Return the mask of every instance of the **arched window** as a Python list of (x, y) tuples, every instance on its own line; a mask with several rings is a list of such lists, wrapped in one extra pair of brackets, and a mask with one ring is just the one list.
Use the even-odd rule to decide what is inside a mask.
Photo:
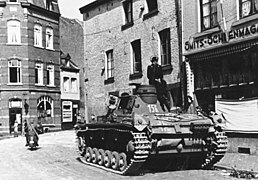
[(48, 27), (46, 29), (46, 48), (49, 49), (53, 49), (53, 29)]
[(35, 24), (34, 27), (34, 46), (41, 47), (42, 47), (42, 26), (39, 24)]
[(8, 43), (11, 44), (20, 44), (21, 42), (21, 38), (20, 23), (18, 20), (9, 20), (7, 23), (8, 39)]
[(53, 117), (53, 101), (51, 97), (47, 96), (42, 96), (37, 100), (37, 104), (38, 116), (41, 117)]

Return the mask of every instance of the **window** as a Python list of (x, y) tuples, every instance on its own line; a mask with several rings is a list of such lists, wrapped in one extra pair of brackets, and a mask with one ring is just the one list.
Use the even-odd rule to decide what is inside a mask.
[(47, 68), (47, 85), (54, 86), (54, 66), (52, 65), (48, 65)]
[(71, 78), (71, 92), (78, 92), (77, 85), (77, 79), (75, 78)]
[(160, 51), (161, 61), (161, 65), (170, 65), (171, 63), (171, 55), (170, 38), (170, 30), (169, 28), (164, 30), (163, 30), (159, 32), (160, 42)]
[(37, 105), (38, 117), (42, 118), (47, 117), (53, 117), (54, 115), (53, 106), (54, 108), (54, 103), (52, 98), (48, 96), (44, 96), (40, 97), (37, 101)]
[(132, 69), (133, 71), (132, 72), (133, 74), (136, 73), (142, 72), (141, 54), (141, 42), (140, 40), (136, 40), (131, 43), (132, 51), (133, 68)]
[(257, 13), (258, 11), (258, 1), (256, 0), (239, 0), (240, 8), (240, 18), (246, 17), (246, 16)]
[(43, 64), (41, 63), (36, 63), (35, 66), (35, 84), (43, 85)]
[(17, 0), (9, 0), (9, 2), (17, 2)]
[(47, 10), (53, 10), (53, 6), (52, 1), (54, 0), (45, 0), (45, 6)]
[(63, 81), (64, 83), (63, 84), (64, 92), (69, 92), (70, 88), (69, 78), (68, 77), (64, 77)]
[(113, 50), (110, 50), (106, 52), (106, 76), (107, 80), (108, 78), (112, 78), (113, 77), (114, 63), (113, 54)]
[(34, 27), (34, 46), (41, 47), (42, 47), (42, 26), (38, 24), (35, 24)]
[(157, 0), (146, 0), (147, 5), (148, 9), (148, 12), (156, 11), (158, 8)]
[(124, 13), (125, 17), (125, 24), (128, 24), (133, 22), (132, 4), (132, 0), (127, 0), (123, 2)]
[(13, 44), (20, 44), (21, 42), (20, 24), (20, 22), (16, 20), (11, 20), (7, 22), (7, 26), (8, 30), (7, 29), (8, 35), (8, 43)]
[(53, 49), (53, 29), (51, 28), (46, 28), (46, 48), (49, 49)]
[(200, 0), (201, 6), (201, 29), (204, 30), (212, 28), (217, 26), (218, 25), (217, 18), (217, 0)]
[(21, 83), (21, 61), (19, 60), (11, 60), (8, 62), (9, 76), (9, 82), (12, 83)]

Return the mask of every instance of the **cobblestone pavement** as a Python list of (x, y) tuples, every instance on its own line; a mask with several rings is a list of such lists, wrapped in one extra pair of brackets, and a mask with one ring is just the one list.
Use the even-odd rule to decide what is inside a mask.
[(179, 171), (163, 172), (149, 173), (139, 176), (123, 176), (115, 174), (83, 164), (77, 159), (78, 157), (75, 144), (75, 135), (73, 131), (60, 131), (62, 132), (57, 132), (40, 135), (40, 140), (39, 142), (40, 148), (36, 150), (32, 151), (25, 147), (25, 137), (12, 138), (0, 140), (0, 179), (3, 180), (73, 180), (103, 180), (101, 179), (110, 180), (122, 179), (145, 180), (145, 179), (152, 180), (158, 179), (189, 180), (210, 180), (231, 179), (235, 179), (235, 178), (225, 175), (224, 176), (222, 171), (195, 170)]

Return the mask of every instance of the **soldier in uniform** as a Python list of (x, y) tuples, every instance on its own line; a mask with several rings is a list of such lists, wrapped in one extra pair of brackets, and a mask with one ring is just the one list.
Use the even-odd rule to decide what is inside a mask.
[(166, 106), (167, 110), (170, 111), (169, 103), (168, 103), (166, 95), (166, 82), (167, 81), (163, 80), (163, 73), (162, 66), (158, 64), (158, 57), (154, 56), (151, 58), (151, 62), (152, 64), (147, 67), (147, 78), (149, 79), (149, 83), (150, 85), (154, 85), (156, 89), (157, 93), (157, 97), (160, 103), (161, 107), (163, 111), (166, 111), (164, 106)]
[(155, 87), (160, 84), (161, 80), (163, 79), (163, 75), (162, 66), (158, 64), (158, 57), (155, 56), (151, 58), (151, 62), (152, 64), (147, 67), (147, 77), (149, 80), (149, 84), (154, 85)]

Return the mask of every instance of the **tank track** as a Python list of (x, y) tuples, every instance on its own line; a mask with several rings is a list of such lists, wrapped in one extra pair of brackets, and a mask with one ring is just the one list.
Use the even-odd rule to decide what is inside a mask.
[[(108, 168), (103, 165), (101, 165), (86, 161), (85, 158), (85, 149), (87, 148), (86, 146), (82, 147), (78, 147), (77, 150), (80, 156), (80, 160), (85, 164), (100, 168), (101, 169), (118, 174), (123, 175), (136, 175), (141, 173), (141, 168), (144, 163), (148, 157), (149, 156), (150, 148), (151, 148), (150, 143), (147, 137), (146, 133), (142, 132), (133, 132), (125, 131), (123, 132), (131, 133), (133, 137), (133, 143), (135, 148), (134, 153), (131, 157), (132, 157), (129, 163), (125, 169), (121, 171), (114, 169), (111, 168), (113, 167)], [(124, 131), (122, 130), (115, 130), (118, 131)], [(77, 141), (79, 137), (80, 138), (82, 138), (77, 136)], [(78, 142), (77, 145), (79, 145)], [(125, 154), (127, 153), (125, 152), (124, 152)]]
[(228, 144), (228, 140), (226, 134), (225, 136), (225, 132), (221, 132), (215, 131), (214, 136), (215, 136), (214, 139), (213, 138), (210, 146), (214, 146), (208, 148), (209, 150), (206, 158), (204, 163), (202, 164), (202, 168), (206, 169), (210, 169), (216, 163), (222, 159), (225, 154), (227, 150)]

